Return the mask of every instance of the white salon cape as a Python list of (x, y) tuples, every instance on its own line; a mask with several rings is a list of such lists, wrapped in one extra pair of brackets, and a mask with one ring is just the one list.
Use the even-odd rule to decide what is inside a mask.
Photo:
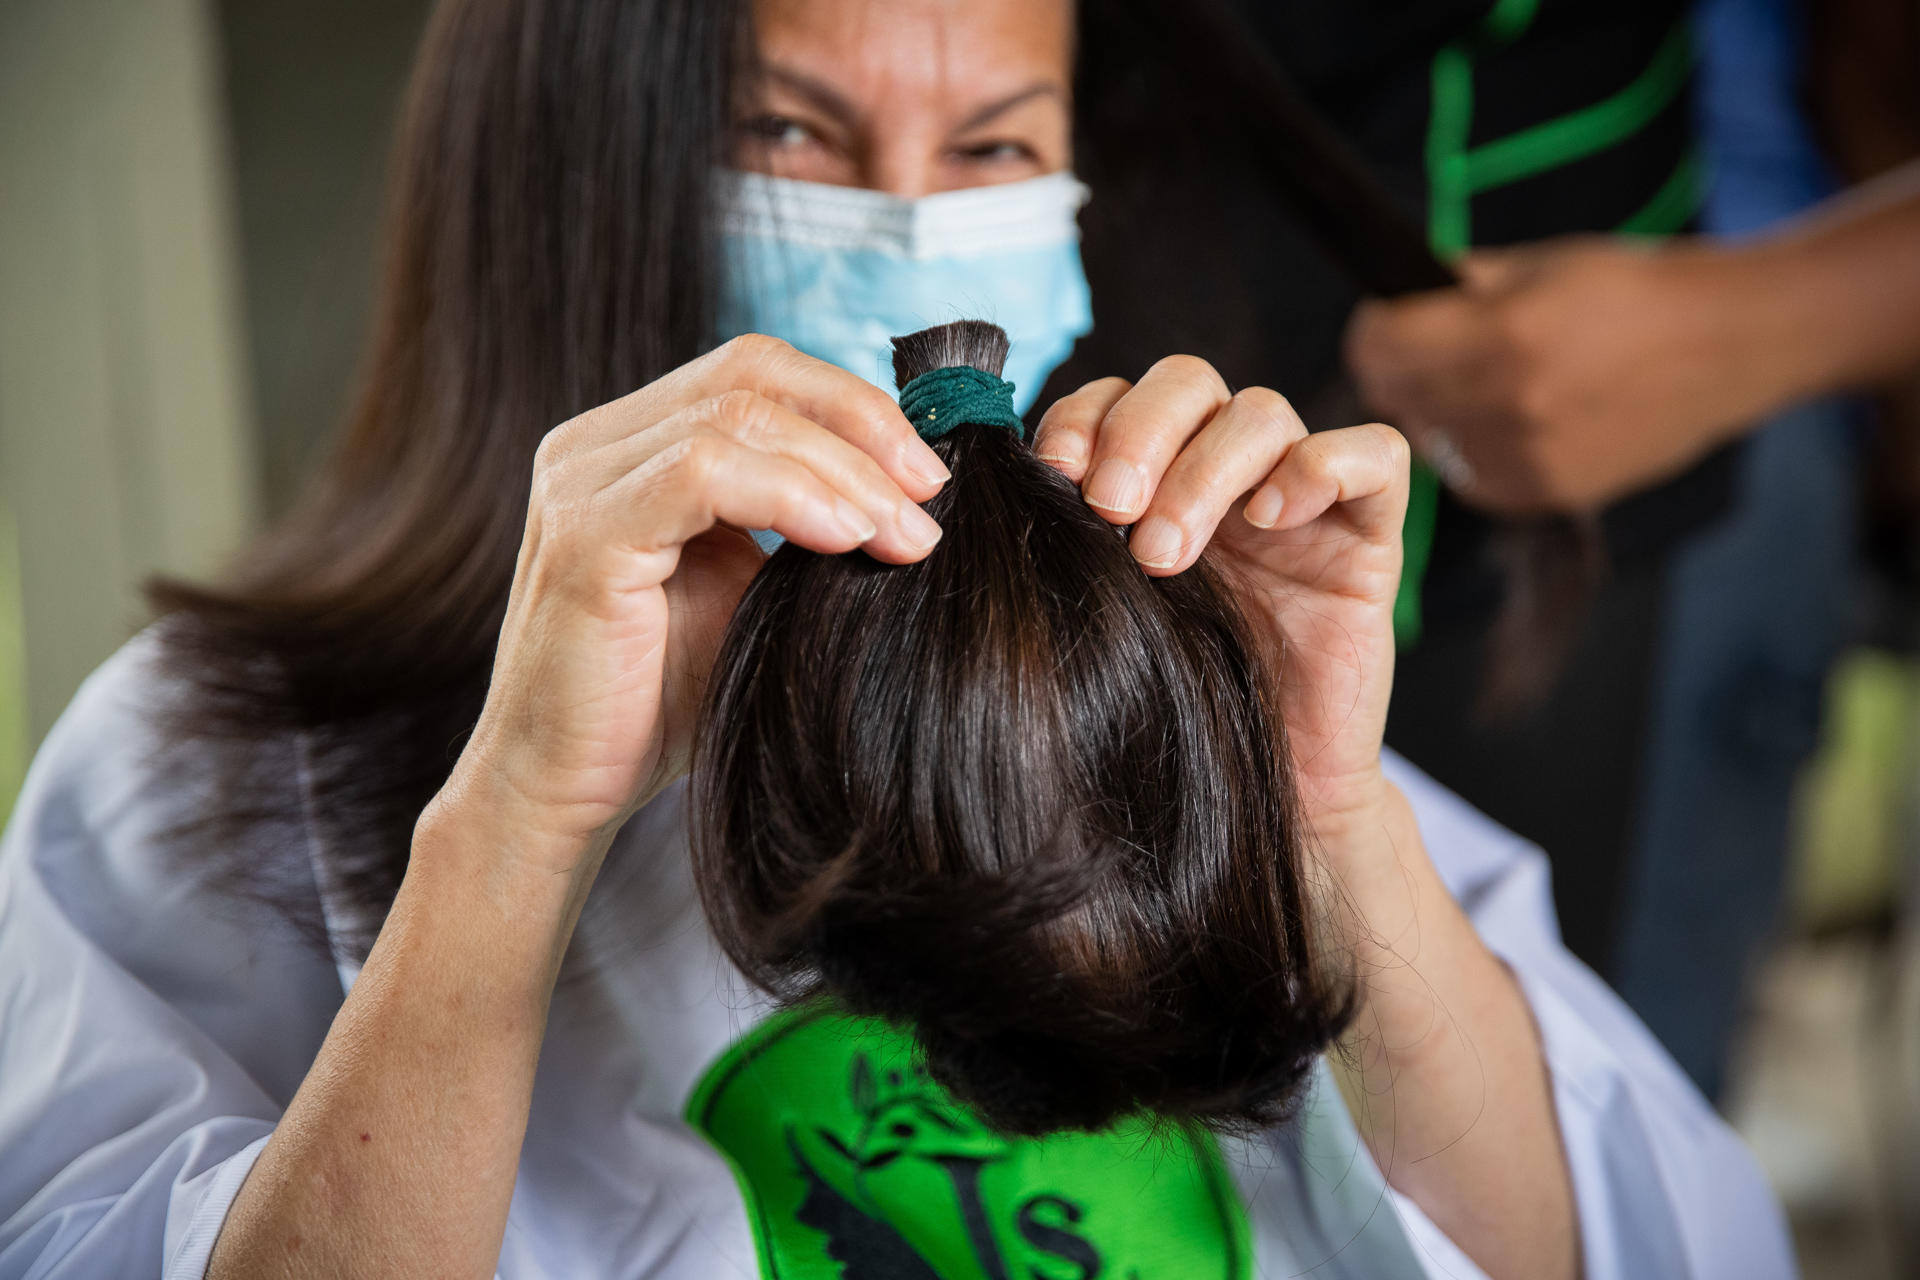
[[(0, 848), (0, 1279), (200, 1277), (232, 1200), (317, 1053), (354, 971), (326, 959), (277, 915), (200, 886), (172, 861), (162, 834), (194, 811), (195, 771), (160, 748), (142, 710), (159, 687), (151, 636), (134, 640), (90, 679), (40, 750)], [(498, 1270), (505, 1280), (603, 1277), (708, 1280), (758, 1275), (754, 1240), (728, 1163), (681, 1119), (688, 1092), (709, 1062), (766, 1012), (712, 946), (688, 883), (681, 793), (673, 790), (633, 819), (612, 859), (622, 870), (595, 890), (632, 898), (590, 907), (577, 945), (601, 961), (556, 996)], [(1788, 1277), (1794, 1269), (1780, 1211), (1749, 1155), (1623, 1005), (1558, 942), (1543, 857), (1397, 758), (1389, 768), (1412, 802), (1431, 856), (1489, 944), (1518, 974), (1540, 1029), (1577, 1199), (1589, 1280)], [(1226, 1142), (1223, 1154), (1249, 1213), (1256, 1275), (1466, 1280), (1483, 1274), (1410, 1200), (1386, 1187), (1324, 1071), (1301, 1118), (1259, 1140)], [(263, 836), (260, 858), (300, 858), (302, 873), (325, 881), (329, 851), (299, 821)], [(284, 776), (298, 789), (301, 761), (289, 743)]]

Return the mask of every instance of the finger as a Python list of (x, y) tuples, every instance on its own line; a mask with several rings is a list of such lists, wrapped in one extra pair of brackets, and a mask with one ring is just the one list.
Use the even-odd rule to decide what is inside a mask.
[(1170, 356), (1156, 363), (1131, 390), (1120, 396), (1097, 427), (1082, 493), (1087, 503), (1112, 523), (1131, 523), (1146, 509), (1163, 474), (1183, 447), (1230, 401), (1230, 391), (1210, 364), (1193, 356)]
[(1228, 404), (1200, 431), (1167, 469), (1148, 508), (1131, 533), (1129, 545), (1134, 557), (1155, 575), (1182, 572), (1196, 560), (1233, 504), (1268, 477), (1289, 449), (1308, 434), (1303, 422), (1284, 397), (1265, 387), (1249, 387), (1234, 394)]
[(1133, 383), (1121, 378), (1111, 377), (1095, 381), (1060, 399), (1048, 408), (1035, 430), (1031, 446), (1034, 455), (1053, 466), (1077, 484), (1084, 478), (1093, 449), (1093, 441), (1101, 423), (1119, 400), (1132, 389)]
[(714, 431), (748, 447), (784, 456), (806, 467), (864, 513), (877, 530), (867, 549), (877, 556), (903, 560), (917, 559), (939, 538), (939, 526), (882, 470), (872, 457), (810, 419), (753, 392), (737, 389), (688, 407), (652, 429), (610, 443), (574, 463), (583, 473), (580, 483), (596, 488), (613, 484), (652, 455), (701, 432)]
[(1248, 500), (1242, 516), (1257, 527), (1278, 530), (1298, 528), (1338, 506), (1364, 538), (1382, 543), (1399, 541), (1406, 508), (1410, 453), (1405, 438), (1384, 424), (1369, 424), (1311, 434), (1290, 448), (1273, 471)]
[(562, 453), (585, 452), (656, 425), (688, 406), (736, 390), (751, 391), (813, 421), (870, 456), (902, 490), (920, 502), (934, 495), (948, 477), (947, 470), (927, 443), (920, 439), (891, 396), (872, 384), (829, 363), (807, 356), (781, 340), (751, 333), (738, 337), (625, 397), (589, 411), (555, 429), (555, 451)]
[(755, 392), (823, 426), (874, 459), (899, 487), (920, 502), (934, 495), (950, 476), (944, 464), (908, 421), (893, 397), (869, 382), (827, 362), (806, 355), (784, 342), (760, 334), (734, 339), (712, 354), (713, 367), (708, 373), (708, 396), (739, 387)]
[[(606, 531), (603, 535), (644, 556), (677, 557), (678, 547), (719, 523), (774, 530), (793, 543), (821, 553), (836, 554), (869, 544), (875, 528), (858, 506), (808, 467), (793, 459), (749, 447), (716, 432), (704, 431), (673, 443), (594, 496), (594, 525)], [(649, 571), (664, 574), (671, 566), (655, 565)]]

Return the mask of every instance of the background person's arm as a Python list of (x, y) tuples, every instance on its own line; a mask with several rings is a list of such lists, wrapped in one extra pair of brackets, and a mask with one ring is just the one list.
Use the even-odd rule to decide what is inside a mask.
[(1654, 244), (1587, 236), (1474, 254), (1465, 260), (1463, 287), (1360, 306), (1347, 333), (1347, 357), (1366, 403), (1409, 435), (1417, 450), (1458, 453), (1447, 478), (1468, 502), (1508, 513), (1590, 510), (1670, 476), (1783, 406), (1826, 392), (1867, 386), (1920, 365), (1920, 162), (1835, 198), (1765, 240), (1730, 245), (1689, 238)]
[(1784, 356), (1774, 406), (1829, 391), (1870, 386), (1920, 366), (1920, 162), (1915, 162), (1829, 201), (1769, 239), (1730, 252), (1752, 260), (1746, 303), (1753, 309), (1752, 322), (1763, 331), (1754, 340), (1760, 351)]

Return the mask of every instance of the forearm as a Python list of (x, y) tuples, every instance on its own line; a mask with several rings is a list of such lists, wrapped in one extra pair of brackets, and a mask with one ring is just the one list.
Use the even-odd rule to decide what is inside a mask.
[(561, 877), (528, 886), (478, 868), (491, 865), (470, 839), (424, 823), (391, 914), (302, 1085), (234, 1202), (208, 1268), (211, 1278), (399, 1274), (442, 1277), (490, 1277), (495, 1271), (530, 1105), (533, 1078), (557, 966), (578, 909), (577, 894)]
[(1727, 251), (1743, 258), (1745, 283), (1725, 298), (1729, 326), (1746, 337), (1754, 375), (1771, 379), (1781, 404), (1829, 392), (1872, 385), (1920, 366), (1920, 162), (1830, 200), (1768, 239)]
[(1406, 799), (1390, 785), (1375, 813), (1322, 831), (1331, 869), (1353, 915), (1354, 951), (1362, 998), (1358, 1016), (1336, 1055), (1336, 1071), (1360, 1131), (1390, 1183), (1413, 1200), (1493, 1278), (1575, 1277), (1580, 1271), (1577, 1217), (1570, 1179), (1537, 1030), (1517, 982), (1485, 946), (1434, 870)]

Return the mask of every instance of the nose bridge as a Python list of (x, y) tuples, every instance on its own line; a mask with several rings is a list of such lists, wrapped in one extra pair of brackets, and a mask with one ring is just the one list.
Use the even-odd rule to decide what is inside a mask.
[(934, 148), (913, 138), (899, 136), (883, 121), (876, 122), (874, 129), (875, 137), (868, 147), (861, 174), (862, 186), (907, 199), (917, 199), (934, 191), (936, 153)]
[(889, 93), (867, 116), (862, 170), (862, 185), (906, 199), (916, 199), (937, 190), (938, 164), (944, 139), (933, 101), (923, 88), (917, 93)]
[(941, 162), (953, 109), (949, 67), (945, 55), (944, 30), (936, 28), (925, 33), (926, 46), (905, 66), (898, 57), (873, 75), (865, 113), (862, 166), (862, 184), (910, 200), (940, 191)]

